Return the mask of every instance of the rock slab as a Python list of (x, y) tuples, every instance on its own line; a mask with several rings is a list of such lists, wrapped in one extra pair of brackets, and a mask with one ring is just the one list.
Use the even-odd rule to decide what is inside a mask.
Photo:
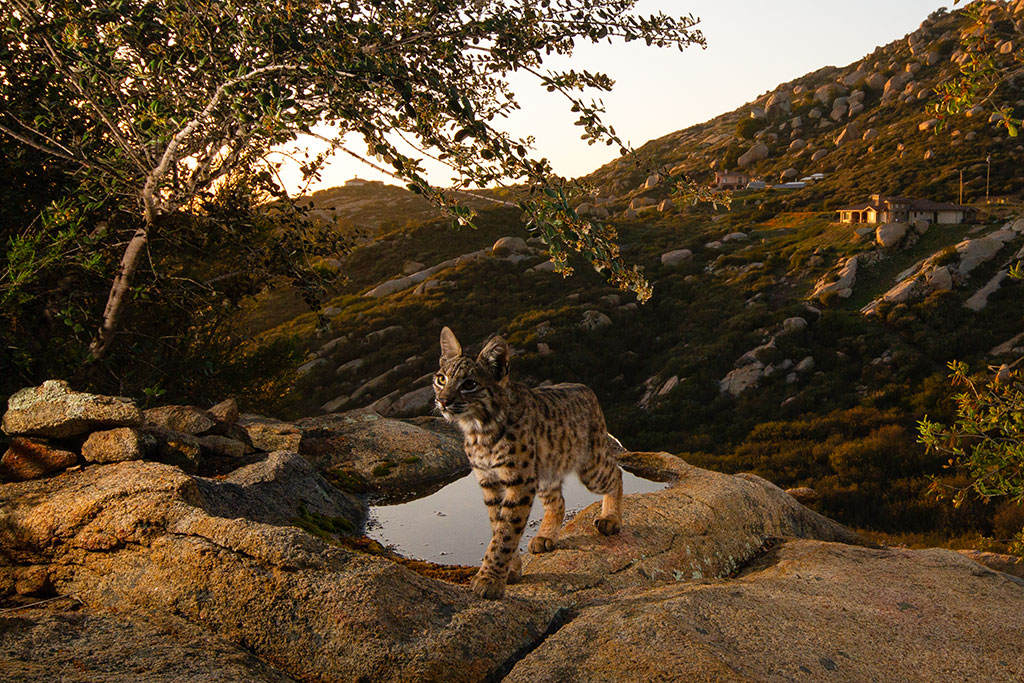
[(27, 435), (61, 439), (79, 436), (96, 429), (127, 426), (138, 427), (142, 420), (142, 413), (135, 403), (125, 398), (98, 395), (73, 391), (64, 380), (48, 380), (39, 386), (22, 389), (11, 396), (2, 423), (3, 431), (11, 435)]

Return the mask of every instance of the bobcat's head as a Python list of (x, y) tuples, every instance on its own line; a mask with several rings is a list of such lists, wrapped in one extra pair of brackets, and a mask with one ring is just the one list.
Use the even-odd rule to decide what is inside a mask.
[(491, 420), (494, 414), (494, 397), (508, 382), (510, 351), (504, 339), (499, 336), (491, 338), (480, 352), (475, 360), (463, 354), (461, 346), (451, 330), (445, 326), (440, 335), (441, 353), (439, 370), (434, 377), (435, 405), (444, 417), (464, 430), (472, 428), (479, 430), (483, 424)]

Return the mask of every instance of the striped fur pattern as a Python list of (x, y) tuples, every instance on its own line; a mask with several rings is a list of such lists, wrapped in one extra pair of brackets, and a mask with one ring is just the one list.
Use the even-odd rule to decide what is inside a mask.
[(532, 554), (553, 550), (564, 519), (564, 501), (561, 490), (564, 476), (575, 471), (588, 489), (603, 496), (601, 513), (594, 525), (604, 535), (617, 534), (621, 528), (622, 475), (616, 461), (610, 451), (604, 417), (594, 392), (582, 384), (563, 384), (533, 389), (509, 379), (510, 350), (502, 337), (491, 337), (476, 359), (466, 356), (451, 329), (442, 329), (440, 368), (434, 379), (435, 403), (440, 413), (463, 432), (465, 450), (482, 491), (491, 522), (492, 537), (480, 567), (471, 584), (474, 591), (486, 599), (502, 598), (506, 585), (519, 579), (521, 561), (517, 548), (535, 497), (541, 498), (545, 513), (537, 534), (528, 545)]

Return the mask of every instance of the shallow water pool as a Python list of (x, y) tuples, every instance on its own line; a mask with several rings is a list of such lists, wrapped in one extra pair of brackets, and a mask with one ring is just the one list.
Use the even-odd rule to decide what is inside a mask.
[[(490, 538), (490, 526), (480, 487), (471, 473), (427, 496), (400, 504), (371, 506), (365, 534), (406, 556), (442, 564), (477, 565), (482, 558)], [(600, 500), (602, 496), (589, 492), (573, 474), (563, 484), (567, 520), (587, 506)], [(660, 491), (669, 484), (644, 479), (623, 471), (624, 494)], [(527, 527), (520, 542), (520, 550), (525, 552), (529, 541), (535, 534), (543, 514), (543, 505), (535, 499)]]

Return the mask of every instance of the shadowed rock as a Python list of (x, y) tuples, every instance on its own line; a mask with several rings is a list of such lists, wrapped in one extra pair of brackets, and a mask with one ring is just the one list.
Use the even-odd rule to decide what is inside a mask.
[(367, 488), (390, 501), (397, 501), (413, 497), (432, 484), (446, 480), (452, 480), (469, 472), (469, 465), (460, 440), (437, 418), (425, 418), (415, 421), (403, 421), (384, 418), (372, 410), (358, 410), (345, 413), (304, 418), (294, 423), (302, 433), (300, 452), (322, 471), (329, 473), (341, 473), (357, 479)]

